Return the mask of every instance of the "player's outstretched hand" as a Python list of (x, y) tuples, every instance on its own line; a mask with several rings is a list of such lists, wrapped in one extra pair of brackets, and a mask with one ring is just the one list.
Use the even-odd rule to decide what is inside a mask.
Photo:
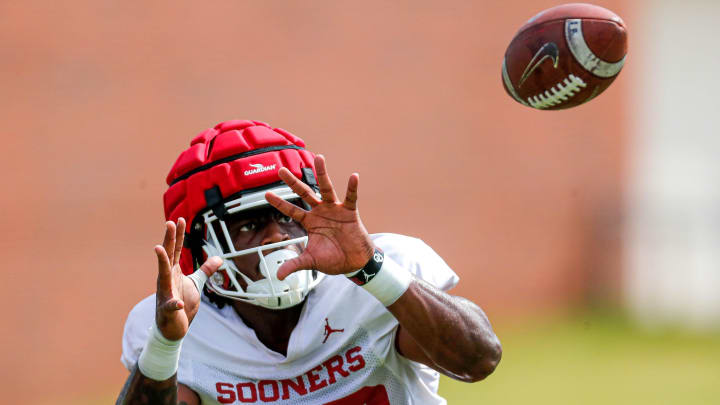
[[(162, 245), (156, 245), (154, 249), (158, 260), (158, 270), (156, 300), (156, 325), (164, 337), (170, 340), (178, 340), (184, 337), (191, 322), (198, 310), (200, 301), (201, 293), (191, 279), (183, 274), (180, 265), (180, 254), (182, 249), (186, 224), (185, 219), (179, 218), (177, 225), (171, 221), (166, 222), (166, 229)], [(209, 276), (216, 272), (223, 260), (216, 256), (212, 256), (199, 269)]]
[(301, 181), (285, 168), (280, 169), (279, 176), (287, 185), (309, 205), (311, 209), (307, 211), (279, 197), (271, 192), (266, 193), (266, 198), (269, 203), (283, 213), (302, 225), (308, 234), (308, 245), (300, 256), (284, 263), (278, 271), (277, 276), (282, 280), (294, 271), (305, 269), (313, 269), (328, 274), (334, 275), (348, 273), (362, 268), (373, 256), (374, 246), (360, 218), (357, 208), (359, 176), (356, 172), (349, 177), (345, 201), (339, 202), (327, 171), (324, 157), (318, 154), (315, 158), (315, 164), (321, 196), (320, 200), (310, 187)]

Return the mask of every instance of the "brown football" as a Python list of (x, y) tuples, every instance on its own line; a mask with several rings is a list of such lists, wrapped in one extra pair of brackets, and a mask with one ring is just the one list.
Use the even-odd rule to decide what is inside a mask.
[(556, 110), (570, 108), (586, 102), (601, 94), (613, 81), (624, 65), (627, 49), (627, 33), (625, 24), (618, 15), (602, 7), (581, 3), (572, 3), (551, 8), (539, 13), (521, 27), (507, 48), (502, 66), (502, 78), (505, 89), (510, 96), (524, 105), (538, 109)]

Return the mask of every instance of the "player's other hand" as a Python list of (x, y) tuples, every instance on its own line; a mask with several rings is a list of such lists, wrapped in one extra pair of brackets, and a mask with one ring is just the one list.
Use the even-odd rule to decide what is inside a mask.
[[(166, 226), (164, 238), (162, 245), (156, 245), (154, 249), (158, 259), (158, 270), (156, 300), (156, 325), (164, 337), (170, 340), (178, 340), (184, 337), (199, 307), (201, 293), (191, 279), (183, 274), (179, 264), (186, 225), (185, 219), (180, 218), (176, 224), (171, 221), (166, 222)], [(222, 263), (222, 259), (216, 256), (212, 256), (202, 265), (200, 270), (210, 276), (216, 272)]]
[(344, 201), (339, 202), (327, 171), (324, 156), (318, 155), (314, 158), (321, 198), (319, 199), (310, 187), (301, 181), (285, 168), (280, 168), (279, 177), (311, 207), (307, 211), (279, 197), (271, 192), (266, 193), (266, 199), (272, 206), (302, 225), (308, 234), (307, 247), (300, 256), (284, 263), (278, 271), (277, 276), (282, 280), (294, 271), (305, 269), (313, 269), (328, 274), (334, 275), (348, 273), (362, 268), (373, 256), (374, 246), (360, 218), (357, 207), (359, 176), (356, 172), (350, 176)]

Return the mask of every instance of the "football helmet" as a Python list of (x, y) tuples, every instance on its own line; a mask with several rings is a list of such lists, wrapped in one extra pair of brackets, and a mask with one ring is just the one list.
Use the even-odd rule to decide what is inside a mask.
[[(270, 190), (285, 200), (301, 202), (301, 198), (280, 180), (278, 172), (281, 167), (285, 167), (317, 192), (317, 183), (314, 170), (314, 155), (306, 150), (303, 140), (286, 131), (258, 121), (234, 120), (221, 123), (210, 129), (203, 131), (192, 140), (189, 148), (180, 154), (167, 177), (168, 190), (164, 193), (164, 207), (166, 219), (176, 221), (182, 216), (188, 223), (180, 263), (184, 275), (190, 275), (210, 256), (217, 255), (223, 259), (222, 267), (206, 282), (206, 288), (218, 295), (273, 309), (287, 308), (301, 303), (307, 295), (323, 278), (323, 274), (311, 269), (297, 271), (281, 281), (275, 276), (281, 264), (301, 254), (307, 244), (307, 235), (303, 235), (280, 241), (237, 249), (229, 224), (236, 215), (251, 216), (261, 208), (273, 210), (263, 195)], [(240, 269), (237, 264), (243, 256), (259, 256), (257, 269)]]

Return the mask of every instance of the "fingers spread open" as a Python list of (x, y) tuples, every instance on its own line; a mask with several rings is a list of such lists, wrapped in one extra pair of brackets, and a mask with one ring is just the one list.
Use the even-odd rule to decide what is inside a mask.
[(315, 158), (315, 166), (318, 177), (318, 183), (322, 200), (322, 201), (334, 203), (337, 202), (337, 196), (332, 185), (332, 183), (328, 174), (324, 157), (323, 155), (317, 155)]
[(347, 209), (354, 210), (357, 208), (358, 189), (359, 181), (359, 176), (357, 173), (353, 173), (350, 177), (348, 181), (346, 196), (343, 204)]
[(278, 270), (277, 274), (278, 280), (283, 280), (289, 275), (298, 270), (313, 269), (314, 265), (314, 260), (311, 255), (305, 252), (297, 257), (289, 260), (283, 263)]
[(184, 240), (184, 234), (186, 226), (185, 218), (178, 218), (176, 233), (175, 234), (175, 241), (174, 252), (172, 260), (173, 267), (179, 263)]
[(279, 172), (279, 176), (301, 199), (312, 207), (314, 207), (320, 203), (320, 201), (315, 194), (311, 188), (306, 184), (301, 181), (296, 177), (286, 168), (281, 168)]
[(265, 195), (266, 200), (274, 207), (279, 210), (283, 214), (288, 216), (298, 223), (302, 223), (305, 218), (307, 212), (295, 205), (281, 198), (272, 192), (267, 192)]

